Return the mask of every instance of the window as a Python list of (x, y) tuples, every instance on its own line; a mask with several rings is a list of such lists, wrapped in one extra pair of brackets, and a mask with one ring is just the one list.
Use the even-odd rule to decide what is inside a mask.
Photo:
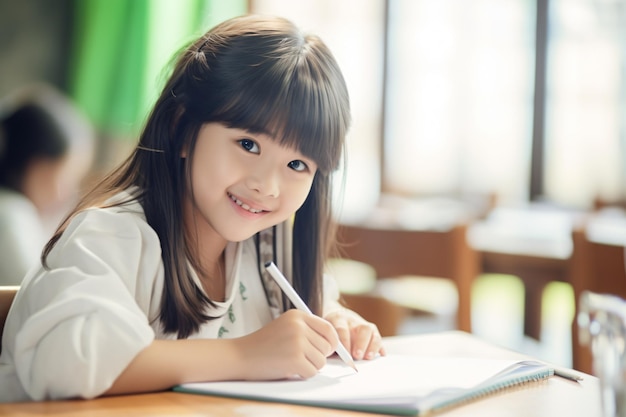
[(412, 195), (483, 193), (497, 193), (500, 201), (519, 201), (526, 196), (529, 178), (532, 113), (534, 54), (534, 2), (511, 0), (418, 0), (389, 0), (388, 37), (388, 70), (387, 74), (384, 149), (384, 190)]
[(625, 149), (624, 144), (624, 113), (623, 54), (624, 46), (622, 42), (626, 33), (619, 30), (623, 24), (618, 17), (624, 15), (622, 10), (612, 8), (624, 3), (606, 0), (552, 0), (550, 4), (547, 67), (545, 146), (545, 194), (549, 199), (573, 206), (589, 206), (597, 196), (610, 201), (622, 198), (626, 187), (624, 176)]
[[(531, 199), (546, 199), (555, 203), (583, 208), (591, 206), (595, 196), (618, 200), (626, 191), (626, 140), (622, 138), (626, 124), (622, 110), (626, 90), (623, 75), (624, 1), (612, 0), (308, 0), (295, 2), (286, 0), (251, 0), (251, 12), (285, 15), (302, 27), (320, 34), (333, 50), (346, 77), (353, 107), (353, 125), (349, 137), (343, 217), (354, 221), (369, 210), (382, 192), (409, 196), (496, 195), (498, 203), (523, 206)], [(531, 179), (537, 179), (540, 187), (531, 190)]]

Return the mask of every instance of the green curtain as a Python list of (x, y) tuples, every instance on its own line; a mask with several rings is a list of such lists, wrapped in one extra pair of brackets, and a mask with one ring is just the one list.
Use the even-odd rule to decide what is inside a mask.
[(141, 127), (167, 75), (164, 71), (173, 54), (196, 36), (223, 20), (248, 12), (247, 0), (75, 0), (75, 32), (70, 75), (70, 93), (91, 120), (98, 130), (111, 137), (134, 138)]

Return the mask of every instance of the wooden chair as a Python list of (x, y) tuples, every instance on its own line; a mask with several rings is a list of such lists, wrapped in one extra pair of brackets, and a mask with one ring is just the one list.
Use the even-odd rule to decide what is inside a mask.
[(327, 270), (336, 280), (341, 297), (340, 301), (343, 305), (359, 314), (368, 321), (376, 324), (382, 337), (397, 335), (402, 324), (408, 315), (408, 310), (377, 291), (377, 281), (376, 272), (372, 266), (366, 263), (350, 259), (330, 258), (327, 264)]
[(382, 337), (394, 336), (398, 334), (398, 331), (402, 323), (408, 314), (407, 309), (383, 296), (376, 294), (355, 294), (345, 293), (341, 295), (343, 303), (349, 308), (360, 314), (363, 318), (377, 325), (379, 331)]
[[(15, 296), (20, 286), (0, 286), (0, 341), (2, 336), (5, 322), (12, 303)], [(1, 351), (1, 344), (0, 349)]]
[[(576, 312), (576, 318), (578, 313), (578, 305), (582, 293), (586, 290), (603, 294), (612, 294), (626, 299), (626, 280), (625, 247), (617, 244), (602, 243), (590, 240), (586, 223), (575, 228), (573, 232), (573, 252), (570, 261), (570, 275), (577, 307)], [(580, 343), (578, 323), (575, 318), (572, 328), (572, 340), (573, 368), (591, 374), (593, 370), (591, 353), (588, 346), (584, 346)]]
[(369, 264), (375, 269), (377, 277), (391, 280), (395, 277), (417, 276), (450, 279), (455, 283), (458, 291), (457, 328), (471, 333), (471, 307), (470, 303), (472, 282), (478, 274), (478, 256), (466, 241), (466, 225), (460, 224), (447, 230), (410, 230), (377, 228), (364, 225), (340, 225), (337, 234), (343, 257)]
[(596, 196), (593, 201), (593, 210), (598, 211), (607, 208), (615, 208), (626, 209), (626, 200), (622, 198), (623, 199), (606, 199), (600, 196)]

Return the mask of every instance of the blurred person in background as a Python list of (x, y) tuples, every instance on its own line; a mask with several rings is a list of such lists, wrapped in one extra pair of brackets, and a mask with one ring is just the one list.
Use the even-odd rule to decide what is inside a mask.
[(75, 202), (82, 181), (91, 167), (95, 137), (91, 126), (67, 96), (53, 87), (45, 84), (38, 84), (24, 87), (0, 99), (0, 285), (18, 285), (30, 267), (38, 263), (42, 248), (66, 212)]

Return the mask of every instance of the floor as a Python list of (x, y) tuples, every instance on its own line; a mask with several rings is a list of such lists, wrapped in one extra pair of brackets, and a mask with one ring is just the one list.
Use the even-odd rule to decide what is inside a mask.
[[(540, 342), (523, 335), (523, 302), (524, 288), (520, 280), (513, 276), (490, 274), (481, 276), (476, 280), (472, 293), (472, 310), (473, 333), (491, 342), (564, 367), (572, 367), (571, 342), (571, 325), (574, 314), (574, 302), (572, 289), (568, 284), (557, 282), (549, 284), (543, 296), (543, 308), (542, 333)], [(411, 317), (402, 327), (399, 333), (408, 334), (421, 333), (454, 329), (454, 316), (437, 316), (435, 317)]]

